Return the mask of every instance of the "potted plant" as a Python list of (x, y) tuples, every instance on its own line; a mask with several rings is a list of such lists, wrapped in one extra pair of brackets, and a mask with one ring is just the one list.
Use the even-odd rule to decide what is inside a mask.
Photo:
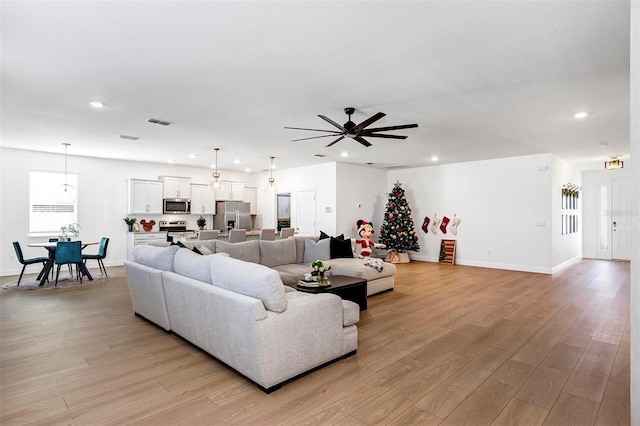
[(199, 230), (204, 230), (206, 225), (206, 219), (201, 215), (196, 221), (196, 223), (199, 228)]
[(123, 219), (128, 226), (128, 231), (131, 232), (132, 232), (133, 228), (133, 226), (137, 221), (137, 219), (135, 218), (126, 217)]

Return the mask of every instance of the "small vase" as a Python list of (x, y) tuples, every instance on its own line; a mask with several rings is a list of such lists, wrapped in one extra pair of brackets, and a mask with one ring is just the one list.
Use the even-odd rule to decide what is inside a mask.
[(131, 232), (133, 231), (133, 224), (129, 224), (131, 225), (128, 225), (128, 231)]
[(330, 286), (331, 284), (329, 280), (326, 277), (324, 273), (320, 273), (318, 281), (318, 285), (321, 286)]

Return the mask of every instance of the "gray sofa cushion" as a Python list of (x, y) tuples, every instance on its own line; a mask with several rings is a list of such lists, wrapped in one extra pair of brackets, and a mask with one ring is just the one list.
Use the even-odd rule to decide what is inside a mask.
[(230, 257), (254, 263), (260, 263), (260, 248), (258, 240), (254, 240), (236, 243), (231, 243), (226, 241), (216, 240), (215, 247), (216, 253), (227, 253)]
[(276, 266), (296, 263), (296, 244), (293, 238), (289, 238), (282, 240), (271, 241), (261, 240), (259, 241), (260, 251), (260, 264), (270, 267), (274, 267)]
[(317, 241), (319, 239), (316, 237), (308, 236), (306, 237), (294, 237), (294, 239), (296, 243), (296, 262), (294, 263), (299, 263), (297, 264), (303, 263), (303, 258), (305, 246), (305, 241), (309, 240), (313, 241)]
[(245, 262), (231, 257), (217, 256), (208, 256), (211, 260), (211, 280), (214, 286), (220, 287), (225, 289), (261, 300), (267, 310), (275, 312), (282, 312), (286, 310), (287, 306), (287, 301), (283, 284), (277, 271), (260, 264)]
[(223, 256), (228, 257), (227, 253), (221, 253), (209, 256), (200, 255), (186, 248), (181, 248), (175, 253), (174, 264), (174, 272), (190, 278), (212, 284), (211, 273), (211, 265), (210, 265), (212, 256)]
[(283, 283), (288, 286), (294, 287), (297, 286), (299, 280), (303, 278), (305, 273), (311, 272), (311, 266), (308, 264), (289, 264), (285, 265), (281, 265), (273, 267), (279, 273)]
[(304, 244), (304, 248), (303, 263), (310, 263), (316, 260), (330, 260), (330, 239), (323, 239), (317, 241), (309, 240), (305, 240)]
[(159, 247), (148, 245), (138, 245), (133, 247), (132, 255), (135, 262), (157, 269), (165, 271), (174, 271), (174, 257), (179, 248), (178, 246)]

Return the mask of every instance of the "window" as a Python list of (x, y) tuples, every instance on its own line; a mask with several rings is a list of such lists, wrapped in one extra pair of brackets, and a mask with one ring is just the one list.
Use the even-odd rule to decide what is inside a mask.
[[(30, 176), (30, 233), (53, 234), (58, 234), (61, 227), (73, 223), (77, 223), (77, 198), (71, 203), (60, 202), (56, 200), (56, 192), (60, 186), (65, 183), (65, 173), (31, 171)], [(66, 183), (77, 189), (78, 177), (76, 174), (66, 174)]]
[(608, 227), (610, 218), (609, 214), (608, 203), (608, 186), (601, 186), (599, 192), (599, 201), (600, 207), (599, 222), (599, 247), (600, 251), (609, 251), (609, 227)]

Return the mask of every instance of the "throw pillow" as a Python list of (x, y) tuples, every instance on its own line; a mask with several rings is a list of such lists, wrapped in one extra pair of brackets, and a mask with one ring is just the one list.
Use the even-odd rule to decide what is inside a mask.
[(203, 245), (202, 244), (199, 248), (199, 251), (204, 255), (210, 255), (214, 253), (210, 250), (210, 249)]
[(343, 239), (333, 238), (333, 236), (330, 240), (330, 255), (331, 259), (340, 258), (353, 258), (352, 248), (350, 239), (344, 240), (344, 236)]
[(197, 254), (201, 255), (203, 254), (197, 247), (193, 247), (192, 251)]
[(325, 239), (329, 239), (330, 237), (330, 236), (322, 231), (320, 231), (320, 235), (319, 240)]
[(303, 263), (310, 263), (316, 260), (328, 260), (330, 257), (330, 239), (322, 239), (317, 241), (309, 240), (304, 240), (304, 248)]

